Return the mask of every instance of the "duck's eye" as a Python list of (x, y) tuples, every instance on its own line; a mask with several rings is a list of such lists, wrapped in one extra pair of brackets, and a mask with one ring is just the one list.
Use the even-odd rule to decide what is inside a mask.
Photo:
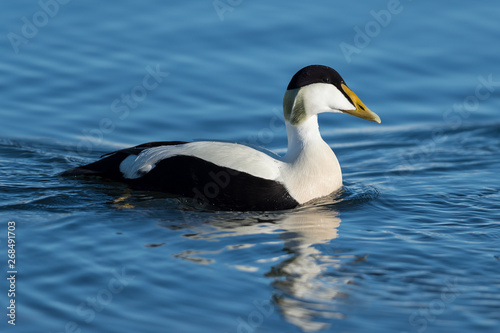
[(330, 83), (330, 78), (329, 77), (325, 77), (322, 79), (324, 83)]

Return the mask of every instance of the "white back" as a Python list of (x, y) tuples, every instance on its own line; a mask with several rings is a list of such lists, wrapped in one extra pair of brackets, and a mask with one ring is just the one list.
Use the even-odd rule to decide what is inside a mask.
[(277, 179), (280, 173), (280, 169), (282, 162), (274, 158), (263, 152), (244, 145), (233, 143), (205, 141), (195, 142), (172, 146), (162, 146), (146, 149), (137, 156), (133, 155), (126, 158), (120, 165), (120, 170), (124, 175), (125, 178), (133, 179), (139, 177), (153, 169), (156, 164), (161, 160), (180, 155), (197, 157), (220, 166), (230, 168), (241, 172), (245, 172), (257, 177), (272, 180)]

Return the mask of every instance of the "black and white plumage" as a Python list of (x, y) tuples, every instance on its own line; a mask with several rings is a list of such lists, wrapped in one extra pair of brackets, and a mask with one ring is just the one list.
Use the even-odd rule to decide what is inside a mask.
[(63, 176), (91, 175), (124, 182), (134, 189), (157, 191), (194, 199), (200, 203), (228, 210), (274, 210), (289, 209), (334, 192), (342, 187), (342, 174), (337, 158), (329, 146), (321, 137), (318, 126), (317, 114), (325, 112), (345, 113), (380, 123), (380, 118), (366, 107), (348, 87), (336, 71), (326, 66), (312, 65), (299, 70), (291, 79), (284, 96), (283, 107), (288, 139), (288, 150), (285, 156), (281, 157), (265, 150), (258, 150), (242, 144), (210, 141), (185, 142), (173, 141), (148, 143), (106, 154), (99, 161), (63, 172)]

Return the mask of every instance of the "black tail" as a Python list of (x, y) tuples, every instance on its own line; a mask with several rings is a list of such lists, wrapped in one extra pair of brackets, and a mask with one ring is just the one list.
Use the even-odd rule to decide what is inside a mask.
[(187, 143), (180, 141), (163, 141), (159, 142), (153, 142), (142, 144), (137, 146), (116, 151), (102, 155), (100, 160), (83, 166), (77, 167), (63, 172), (58, 176), (98, 176), (115, 180), (124, 180), (122, 173), (120, 171), (120, 165), (124, 159), (131, 155), (139, 155), (143, 150), (154, 147), (162, 146), (177, 145)]

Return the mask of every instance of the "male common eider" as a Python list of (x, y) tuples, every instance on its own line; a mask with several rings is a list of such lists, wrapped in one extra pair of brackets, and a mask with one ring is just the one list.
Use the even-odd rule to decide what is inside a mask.
[(312, 65), (299, 70), (292, 78), (284, 95), (283, 108), (288, 138), (288, 152), (282, 157), (265, 150), (258, 150), (242, 144), (210, 141), (184, 142), (176, 141), (152, 142), (106, 154), (104, 158), (93, 163), (66, 171), (63, 176), (91, 175), (123, 182), (135, 189), (166, 192), (173, 195), (191, 198), (202, 204), (228, 210), (273, 210), (290, 209), (314, 199), (330, 194), (342, 187), (342, 173), (336, 156), (319, 132), (317, 115), (324, 112), (345, 113), (380, 123), (380, 117), (369, 110), (347, 86), (341, 76), (332, 67)]

